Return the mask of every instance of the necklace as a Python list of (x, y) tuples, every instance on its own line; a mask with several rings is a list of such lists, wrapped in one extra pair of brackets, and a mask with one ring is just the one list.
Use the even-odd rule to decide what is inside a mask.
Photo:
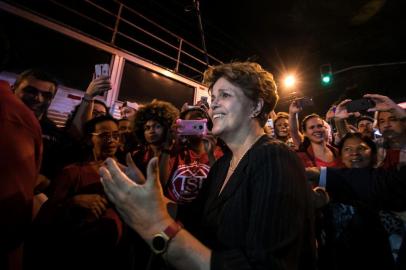
[(233, 158), (230, 160), (229, 169), (230, 172), (234, 172), (238, 165), (242, 159), (251, 148), (264, 134), (261, 134), (255, 139), (243, 153), (237, 161), (234, 161), (234, 157), (235, 157), (233, 154)]

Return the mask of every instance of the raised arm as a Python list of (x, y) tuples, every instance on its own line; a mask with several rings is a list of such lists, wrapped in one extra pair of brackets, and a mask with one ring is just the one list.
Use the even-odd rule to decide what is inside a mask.
[(111, 89), (110, 77), (102, 76), (92, 80), (89, 85), (81, 102), (77, 111), (77, 112), (72, 121), (72, 125), (68, 131), (71, 135), (78, 139), (80, 139), (83, 135), (83, 130), (84, 124), (88, 121), (93, 118), (92, 115), (94, 104), (94, 97), (107, 91)]
[(303, 136), (299, 130), (298, 115), (301, 110), (302, 112), (302, 108), (298, 105), (296, 101), (294, 101), (290, 104), (289, 109), (289, 117), (290, 135), (293, 141), (293, 142), (297, 148), (299, 147), (303, 140)]
[(335, 124), (340, 138), (344, 137), (346, 134), (351, 132), (351, 131), (347, 124), (346, 119), (352, 115), (352, 113), (348, 113), (346, 108), (346, 104), (347, 104), (352, 100), (350, 99), (346, 99), (338, 104), (335, 108), (334, 117)]

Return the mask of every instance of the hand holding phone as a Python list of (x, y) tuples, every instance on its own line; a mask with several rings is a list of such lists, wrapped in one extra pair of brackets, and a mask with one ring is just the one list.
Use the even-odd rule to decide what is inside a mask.
[(361, 98), (363, 99), (359, 99), (351, 101), (346, 104), (347, 112), (354, 112), (365, 111), (376, 106), (376, 104), (372, 99), (366, 98)]
[(110, 71), (109, 64), (96, 64), (95, 67), (95, 78), (98, 78), (102, 76), (109, 77), (110, 75)]
[(310, 97), (304, 97), (300, 98), (295, 100), (295, 101), (297, 105), (298, 106), (302, 108), (312, 106), (314, 105), (313, 99)]
[(207, 119), (193, 120), (187, 120), (179, 119), (176, 121), (177, 127), (178, 125), (177, 130), (178, 135), (191, 136), (191, 135), (200, 136), (206, 135), (208, 130), (207, 129)]
[(86, 95), (90, 96), (92, 98), (98, 95), (102, 95), (107, 91), (111, 90), (113, 88), (112, 87), (109, 76), (110, 76), (109, 72), (109, 64), (96, 64), (95, 67), (95, 71), (93, 79), (90, 83), (86, 91)]

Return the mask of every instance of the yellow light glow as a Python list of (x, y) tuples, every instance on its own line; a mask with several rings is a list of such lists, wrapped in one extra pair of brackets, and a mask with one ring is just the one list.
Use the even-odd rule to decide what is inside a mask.
[(292, 87), (295, 85), (296, 81), (295, 77), (293, 75), (289, 75), (285, 77), (284, 82), (285, 87), (291, 88)]

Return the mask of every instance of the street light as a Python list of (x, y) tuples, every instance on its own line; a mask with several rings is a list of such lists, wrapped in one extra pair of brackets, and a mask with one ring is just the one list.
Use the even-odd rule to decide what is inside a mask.
[(284, 80), (284, 86), (287, 88), (292, 88), (294, 87), (296, 83), (296, 79), (295, 76), (291, 75), (287, 75)]

